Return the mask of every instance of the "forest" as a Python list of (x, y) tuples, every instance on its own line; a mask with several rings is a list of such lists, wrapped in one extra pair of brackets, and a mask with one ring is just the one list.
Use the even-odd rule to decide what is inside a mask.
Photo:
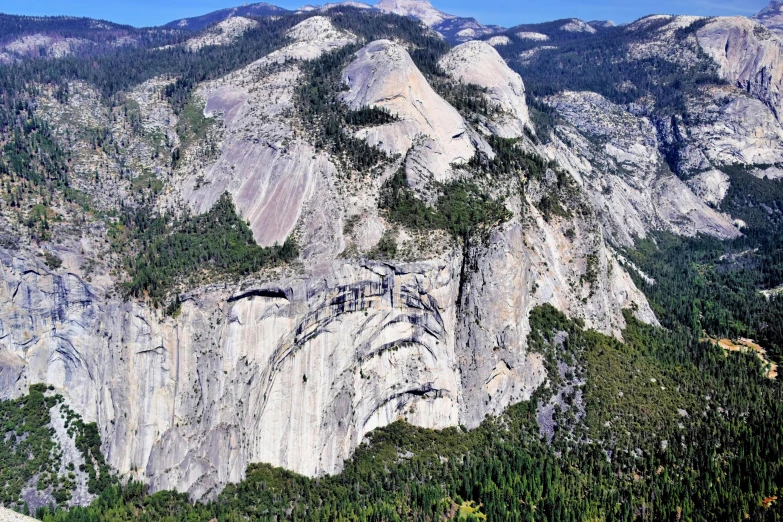
[(156, 215), (146, 208), (135, 212), (128, 220), (130, 234), (114, 239), (118, 245), (134, 244), (132, 250), (140, 253), (134, 258), (130, 255), (126, 256), (127, 269), (131, 279), (125, 285), (126, 292), (135, 297), (148, 296), (156, 305), (167, 298), (171, 289), (195, 287), (205, 277), (226, 276), (236, 278), (257, 272), (262, 268), (272, 266), (295, 259), (298, 255), (298, 248), (293, 238), (288, 238), (283, 244), (270, 247), (261, 247), (255, 242), (252, 232), (244, 221), (240, 219), (229, 194), (225, 192), (209, 211), (200, 215), (193, 216), (187, 213), (175, 219), (167, 215)]

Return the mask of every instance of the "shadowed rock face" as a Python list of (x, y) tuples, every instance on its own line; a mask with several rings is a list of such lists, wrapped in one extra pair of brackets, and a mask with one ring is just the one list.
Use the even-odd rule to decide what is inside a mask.
[(503, 114), (494, 121), (488, 122), (487, 126), (492, 133), (502, 137), (515, 138), (523, 135), (525, 126), (531, 126), (525, 96), (525, 88), (521, 77), (510, 68), (489, 42), (470, 41), (454, 48), (438, 63), (448, 75), (459, 82), (478, 85), (487, 89), (486, 97), (490, 103), (502, 109)]
[(452, 173), (451, 164), (467, 161), (475, 152), (471, 131), (459, 113), (433, 90), (403, 47), (388, 40), (380, 40), (368, 44), (357, 53), (355, 59), (344, 71), (343, 80), (350, 89), (340, 96), (353, 110), (368, 106), (385, 108), (398, 117), (399, 121), (358, 131), (358, 136), (390, 153), (404, 155), (410, 152), (406, 166), (411, 184), (416, 185), (430, 179), (445, 181), (450, 179)]

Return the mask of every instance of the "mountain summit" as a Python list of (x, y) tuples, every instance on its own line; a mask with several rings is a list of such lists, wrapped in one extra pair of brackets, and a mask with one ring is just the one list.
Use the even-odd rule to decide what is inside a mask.
[(498, 26), (484, 26), (473, 18), (465, 18), (445, 13), (433, 7), (429, 0), (380, 0), (374, 7), (380, 11), (415, 18), (437, 31), (449, 41), (462, 42), (499, 32), (504, 29)]
[(763, 9), (758, 13), (750, 18), (770, 29), (778, 31), (783, 31), (783, 1), (779, 1), (773, 0)]
[(254, 16), (258, 17), (273, 16), (278, 16), (291, 12), (288, 10), (268, 3), (260, 2), (261, 3), (244, 4), (241, 6), (214, 11), (200, 16), (175, 20), (164, 25), (165, 28), (180, 29), (198, 31), (235, 16)]
[(456, 16), (447, 14), (434, 8), (428, 0), (381, 0), (374, 6), (383, 12), (390, 13), (417, 18), (430, 27), (440, 24), (445, 21), (457, 18)]

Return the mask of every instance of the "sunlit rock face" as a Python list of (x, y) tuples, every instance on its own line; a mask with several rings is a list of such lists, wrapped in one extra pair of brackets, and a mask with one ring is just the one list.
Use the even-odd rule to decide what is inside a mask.
[(492, 105), (500, 109), (501, 113), (494, 121), (488, 121), (487, 125), (492, 133), (505, 138), (516, 138), (522, 136), (526, 127), (532, 129), (525, 97), (525, 88), (521, 77), (510, 68), (490, 43), (475, 41), (471, 41), (455, 47), (439, 61), (440, 66), (449, 76), (459, 82), (476, 85), (487, 89), (485, 96)]
[(397, 117), (397, 121), (359, 131), (358, 136), (392, 154), (407, 155), (406, 166), (410, 183), (417, 186), (428, 180), (446, 181), (453, 176), (453, 164), (464, 163), (474, 155), (476, 138), (458, 111), (441, 98), (432, 88), (402, 46), (387, 40), (380, 40), (371, 43), (361, 49), (342, 75), (348, 90), (340, 96), (351, 108), (374, 107), (384, 108)]

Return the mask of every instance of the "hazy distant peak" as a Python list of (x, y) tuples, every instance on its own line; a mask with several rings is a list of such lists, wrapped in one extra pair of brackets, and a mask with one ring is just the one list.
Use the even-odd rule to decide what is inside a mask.
[(762, 10), (751, 18), (753, 20), (765, 26), (770, 29), (778, 31), (783, 31), (783, 1), (775, 1), (773, 0)]
[(455, 16), (444, 13), (434, 8), (428, 0), (381, 0), (374, 6), (382, 12), (390, 13), (417, 18), (427, 25), (431, 27), (448, 19), (456, 18)]

